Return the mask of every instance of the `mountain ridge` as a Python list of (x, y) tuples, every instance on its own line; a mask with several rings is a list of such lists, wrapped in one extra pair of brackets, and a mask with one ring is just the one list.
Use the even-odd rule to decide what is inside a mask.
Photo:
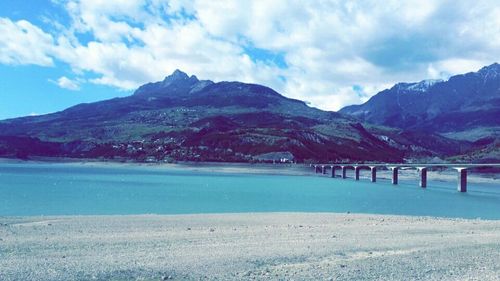
[(0, 156), (24, 158), (38, 156), (89, 158), (142, 161), (238, 161), (243, 162), (262, 161), (271, 157), (293, 157), (292, 161), (376, 161), (401, 162), (424, 157), (446, 157), (462, 153), (473, 147), (471, 142), (451, 140), (441, 136), (416, 133), (362, 124), (354, 118), (335, 112), (325, 111), (310, 107), (303, 101), (288, 98), (270, 88), (261, 85), (236, 82), (200, 80), (195, 76), (177, 70), (161, 81), (142, 85), (131, 96), (84, 104), (80, 104), (58, 112), (40, 116), (24, 117), (0, 121)]
[(363, 104), (344, 107), (338, 112), (352, 116), (363, 122), (399, 128), (405, 130), (418, 130), (441, 134), (446, 133), (451, 137), (453, 132), (459, 133), (482, 126), (500, 126), (497, 118), (500, 114), (500, 66), (498, 62), (482, 68), (478, 71), (452, 76), (448, 80), (439, 82), (417, 90), (411, 88), (419, 83), (399, 83), (389, 89), (384, 90), (375, 95)]

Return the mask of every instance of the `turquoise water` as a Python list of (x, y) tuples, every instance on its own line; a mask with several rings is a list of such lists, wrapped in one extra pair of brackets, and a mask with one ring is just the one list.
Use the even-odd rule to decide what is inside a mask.
[(306, 176), (262, 175), (184, 171), (175, 169), (141, 166), (95, 166), (71, 164), (5, 164), (0, 164), (0, 216), (51, 215), (154, 214), (218, 213), (233, 212), (340, 212), (409, 215), (424, 215), (450, 217), (500, 219), (500, 186), (481, 184), (469, 185), (470, 192), (464, 194), (455, 191), (455, 183), (430, 182), (427, 189), (418, 188), (415, 182), (403, 182), (396, 187), (385, 181), (371, 183), (366, 180), (359, 181), (336, 179), (314, 175)]

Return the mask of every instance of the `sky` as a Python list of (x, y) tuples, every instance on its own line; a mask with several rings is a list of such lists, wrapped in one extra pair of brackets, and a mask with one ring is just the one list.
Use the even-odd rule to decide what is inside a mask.
[(266, 85), (289, 97), (307, 101), (310, 105), (326, 110), (338, 110), (346, 105), (363, 103), (376, 93), (398, 82), (415, 82), (425, 79), (446, 79), (450, 76), (477, 70), (500, 60), (500, 5), (497, 0), (458, 1), (438, 0), (381, 1), (377, 0), (343, 1), (255, 0), (251, 1), (201, 0), (0, 0), (0, 119), (54, 112), (82, 102), (89, 102), (130, 95), (139, 86), (147, 82), (158, 81), (178, 69), (202, 79), (217, 81), (238, 81)]

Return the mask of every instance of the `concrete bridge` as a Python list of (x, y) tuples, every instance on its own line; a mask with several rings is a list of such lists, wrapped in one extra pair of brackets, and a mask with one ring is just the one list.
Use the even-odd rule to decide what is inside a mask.
[(348, 168), (354, 170), (355, 176), (355, 180), (359, 180), (360, 170), (365, 169), (370, 171), (371, 175), (371, 181), (376, 183), (377, 177), (377, 168), (385, 168), (391, 171), (392, 177), (392, 184), (397, 185), (398, 183), (398, 175), (400, 169), (416, 169), (419, 174), (419, 186), (423, 188), (427, 188), (427, 172), (429, 168), (442, 168), (455, 169), (458, 174), (457, 190), (461, 192), (467, 192), (467, 170), (473, 168), (480, 168), (491, 167), (500, 168), (500, 164), (310, 164), (314, 169), (315, 173), (327, 174), (329, 169), (331, 178), (336, 177), (336, 171), (338, 168), (341, 172), (341, 177), (345, 180)]

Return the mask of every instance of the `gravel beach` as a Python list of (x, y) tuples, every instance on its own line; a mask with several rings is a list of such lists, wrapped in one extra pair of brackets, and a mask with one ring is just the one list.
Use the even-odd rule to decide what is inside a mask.
[(0, 217), (0, 280), (500, 280), (500, 221), (354, 214), (308, 213), (249, 213), (242, 214), (104, 216), (38, 217)]

